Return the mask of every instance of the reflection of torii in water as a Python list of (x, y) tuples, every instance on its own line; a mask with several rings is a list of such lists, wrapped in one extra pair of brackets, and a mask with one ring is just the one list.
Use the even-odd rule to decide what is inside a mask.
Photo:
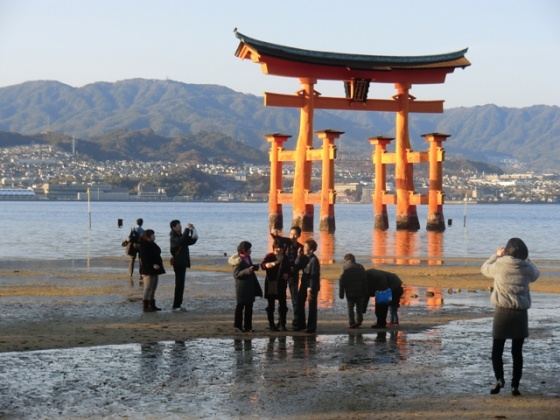
[[(281, 230), (283, 224), (282, 203), (293, 203), (293, 224), (301, 226), (303, 231), (313, 231), (313, 204), (321, 203), (320, 230), (334, 232), (334, 204), (335, 200), (333, 163), (336, 153), (334, 142), (343, 132), (326, 129), (318, 133), (323, 140), (323, 150), (313, 150), (313, 123), (314, 109), (328, 109), (396, 112), (396, 142), (394, 154), (386, 153), (384, 146), (393, 139), (381, 137), (370, 140), (376, 147), (374, 163), (382, 168), (387, 164), (395, 164), (396, 195), (385, 194), (385, 183), (377, 178), (374, 196), (375, 229), (388, 229), (386, 204), (396, 204), (397, 229), (416, 231), (419, 227), (416, 204), (429, 204), (427, 229), (432, 230), (444, 230), (443, 195), (441, 184), (441, 165), (444, 155), (441, 143), (448, 135), (437, 133), (424, 135), (430, 143), (430, 152), (412, 152), (409, 139), (408, 112), (443, 113), (443, 101), (417, 101), (409, 92), (413, 84), (428, 84), (443, 83), (447, 74), (471, 64), (465, 57), (467, 49), (446, 54), (423, 56), (375, 56), (313, 51), (273, 44), (248, 37), (234, 30), (240, 42), (235, 55), (242, 59), (248, 59), (260, 64), (264, 74), (298, 78), (303, 88), (294, 95), (264, 93), (265, 106), (293, 107), (300, 108), (300, 130), (295, 151), (284, 151), (283, 144), (291, 135), (276, 133), (265, 136), (271, 144), (271, 183), (269, 205), (270, 225)], [(416, 194), (413, 182), (413, 163), (430, 162), (430, 194), (426, 197)], [(345, 98), (323, 97), (313, 88), (319, 79), (344, 81)], [(367, 99), (370, 82), (379, 83), (393, 83), (397, 91), (393, 99)], [(311, 164), (313, 160), (323, 160), (323, 181), (321, 194), (311, 194)], [(282, 192), (282, 161), (295, 161), (294, 181), (292, 195)], [(375, 142), (381, 138), (382, 148)]]

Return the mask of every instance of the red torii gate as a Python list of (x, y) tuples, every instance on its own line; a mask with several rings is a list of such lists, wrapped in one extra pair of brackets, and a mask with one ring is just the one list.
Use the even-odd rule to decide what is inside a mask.
[[(418, 230), (419, 226), (416, 204), (425, 204), (426, 200), (415, 192), (413, 181), (413, 163), (430, 162), (430, 193), (427, 200), (429, 207), (427, 230), (445, 230), (442, 208), (444, 195), (441, 189), (441, 165), (444, 155), (441, 143), (449, 135), (437, 133), (423, 135), (434, 145), (427, 154), (413, 152), (410, 144), (408, 124), (409, 112), (434, 113), (443, 113), (443, 100), (419, 101), (408, 93), (413, 84), (444, 83), (446, 75), (459, 67), (464, 68), (471, 64), (465, 57), (467, 49), (445, 54), (422, 56), (378, 56), (312, 51), (269, 43), (248, 37), (234, 30), (235, 34), (240, 41), (235, 56), (259, 63), (264, 74), (298, 78), (303, 88), (294, 95), (264, 93), (265, 106), (294, 107), (300, 108), (300, 129), (295, 152), (284, 152), (282, 145), (290, 136), (278, 133), (266, 136), (271, 143), (270, 225), (280, 229), (283, 225), (281, 204), (291, 199), (293, 206), (293, 224), (301, 226), (303, 231), (313, 231), (313, 204), (321, 202), (321, 230), (334, 231), (334, 182), (326, 178), (335, 175), (323, 173), (323, 189), (320, 197), (310, 193), (311, 183), (311, 162), (318, 159), (313, 150), (313, 118), (315, 109), (325, 109), (396, 112), (396, 140), (394, 157), (382, 159), (386, 151), (379, 146), (388, 144), (387, 138), (379, 137), (370, 141), (378, 146), (373, 158), (376, 165), (376, 175), (388, 163), (395, 165), (396, 194), (392, 197), (385, 194), (384, 188), (377, 178), (374, 196), (375, 229), (388, 229), (386, 204), (396, 204), (396, 226), (398, 230)], [(344, 81), (346, 98), (323, 97), (313, 88), (319, 79)], [(278, 164), (283, 155), (285, 160), (295, 161), (293, 190), (291, 196), (282, 192), (281, 181), (281, 168), (278, 176)], [(391, 100), (367, 99), (370, 82), (379, 83), (393, 83), (397, 91)], [(320, 132), (324, 139), (322, 158), (324, 168), (331, 167), (324, 162), (334, 159), (336, 150), (333, 140), (343, 133), (327, 130)], [(272, 178), (273, 170), (275, 174), (274, 182)], [(323, 190), (327, 185), (330, 191)]]

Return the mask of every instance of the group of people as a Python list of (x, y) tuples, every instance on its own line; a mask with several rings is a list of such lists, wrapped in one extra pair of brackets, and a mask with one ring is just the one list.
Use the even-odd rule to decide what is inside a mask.
[[(361, 264), (357, 263), (354, 254), (345, 254), (343, 269), (339, 281), (339, 296), (342, 300), (346, 297), (348, 313), (349, 328), (354, 329), (359, 328), (363, 322), (363, 315), (367, 310), (370, 298), (375, 296), (375, 310), (376, 322), (371, 328), (384, 328), (388, 325), (399, 325), (398, 311), (400, 300), (404, 292), (402, 280), (394, 273), (373, 268), (366, 270)], [(380, 292), (386, 293), (387, 300), (381, 300)], [(390, 308), (391, 314), (389, 323), (387, 323), (387, 316)]]
[[(261, 264), (253, 264), (251, 257), (251, 243), (247, 241), (240, 242), (236, 253), (230, 257), (229, 262), (233, 267), (233, 273), (236, 283), (236, 306), (233, 326), (237, 332), (253, 332), (252, 321), (253, 305), (256, 296), (265, 297), (269, 303), (266, 309), (270, 331), (286, 331), (287, 301), (287, 291), (289, 287), (294, 313), (292, 329), (296, 331), (303, 330), (313, 334), (317, 327), (317, 300), (320, 287), (320, 265), (315, 253), (318, 244), (310, 238), (302, 246), (298, 241), (302, 231), (296, 226), (291, 229), (289, 238), (282, 238), (275, 232), (270, 233), (274, 239), (272, 252), (266, 255)], [(523, 366), (522, 350), (524, 339), (528, 337), (528, 310), (532, 304), (528, 285), (539, 278), (539, 271), (529, 259), (527, 245), (520, 238), (511, 238), (505, 247), (499, 247), (494, 255), (484, 263), (481, 269), (482, 274), (494, 280), (491, 302), (495, 307), (492, 331), (493, 338), (492, 353), (492, 362), (496, 383), (490, 390), (490, 394), (497, 394), (505, 385), (503, 362), (503, 351), (507, 338), (512, 340), (513, 371), (510, 390), (515, 397), (521, 395), (519, 387)], [(353, 254), (345, 254), (343, 268), (339, 281), (339, 297), (347, 301), (349, 328), (360, 328), (371, 297), (375, 296), (375, 314), (377, 321), (371, 328), (384, 328), (388, 325), (399, 325), (398, 310), (404, 290), (402, 280), (394, 273), (373, 268), (367, 270), (357, 262)], [(261, 267), (266, 273), (263, 293), (255, 273)], [(278, 301), (278, 324), (274, 319), (276, 301)], [(389, 295), (390, 299), (382, 300), (380, 294)], [(308, 301), (308, 315), (306, 320), (305, 305)], [(390, 322), (385, 321), (390, 309)], [(303, 276), (299, 283), (299, 271)]]
[[(253, 305), (257, 296), (267, 298), (268, 305), (266, 309), (270, 331), (287, 331), (287, 292), (289, 288), (293, 311), (292, 330), (316, 333), (318, 296), (320, 289), (320, 265), (316, 254), (317, 244), (312, 238), (300, 244), (301, 228), (293, 226), (288, 238), (282, 237), (274, 229), (271, 233), (273, 240), (273, 250), (264, 257), (260, 264), (254, 264), (251, 258), (252, 243), (243, 240), (228, 261), (233, 267), (236, 295), (236, 306), (234, 316), (234, 329), (238, 332), (252, 332)], [(511, 238), (504, 247), (498, 247), (496, 253), (481, 266), (482, 275), (493, 279), (491, 302), (495, 307), (492, 330), (492, 363), (496, 382), (490, 390), (490, 394), (498, 394), (505, 385), (503, 361), (503, 352), (507, 338), (512, 340), (511, 350), (513, 361), (511, 388), (512, 395), (517, 396), (521, 395), (519, 388), (523, 367), (523, 344), (528, 335), (528, 310), (531, 306), (530, 284), (538, 279), (540, 272), (530, 260), (528, 248), (520, 238)], [(376, 296), (375, 303), (376, 322), (371, 328), (384, 328), (388, 325), (399, 325), (398, 310), (403, 292), (403, 282), (396, 274), (373, 268), (366, 270), (351, 253), (344, 255), (344, 264), (339, 280), (339, 297), (347, 301), (349, 328), (355, 329), (361, 326), (371, 297)], [(137, 219), (136, 231), (139, 235), (139, 247), (140, 271), (144, 285), (143, 306), (147, 313), (162, 310), (156, 306), (155, 297), (159, 275), (165, 273), (160, 248), (155, 242), (155, 232), (151, 229), (143, 230), (143, 219)], [(198, 235), (193, 225), (189, 224), (183, 229), (179, 220), (172, 220), (170, 224), (170, 249), (175, 277), (175, 292), (172, 310), (180, 313), (187, 310), (182, 306), (186, 271), (190, 266), (189, 246), (197, 243)], [(263, 291), (255, 273), (260, 268), (266, 273)], [(130, 261), (129, 274), (132, 278), (135, 256)], [(388, 293), (390, 300), (380, 300), (381, 293)], [(278, 301), (278, 322), (274, 319)], [(385, 321), (390, 309), (390, 322)], [(306, 302), (308, 307), (307, 317), (305, 310)]]
[[(151, 229), (143, 229), (143, 219), (139, 218), (134, 230), (137, 234), (133, 236), (138, 239), (134, 240), (129, 237), (129, 241), (138, 241), (135, 247), (137, 252), (128, 252), (130, 259), (128, 274), (132, 280), (135, 260), (138, 254), (140, 264), (139, 269), (143, 286), (143, 312), (154, 312), (162, 310), (156, 304), (155, 295), (158, 285), (159, 275), (164, 274), (165, 270), (161, 254), (161, 249), (155, 241), (155, 232)], [(189, 246), (195, 244), (198, 239), (198, 234), (193, 224), (189, 224), (183, 229), (180, 221), (176, 219), (170, 222), (170, 233), (169, 233), (171, 260), (175, 276), (175, 288), (172, 312), (186, 312), (187, 310), (183, 305), (183, 299), (185, 286), (186, 270), (191, 266)]]
[[(302, 245), (298, 240), (301, 235), (301, 229), (297, 226), (293, 226), (288, 238), (279, 236), (275, 229), (271, 233), (273, 240), (272, 251), (266, 255), (260, 264), (254, 264), (251, 258), (252, 244), (244, 240), (238, 245), (237, 252), (229, 258), (229, 264), (233, 266), (233, 276), (236, 282), (236, 300), (237, 304), (234, 317), (234, 330), (240, 332), (253, 332), (252, 320), (253, 307), (256, 297), (264, 297), (268, 303), (266, 308), (268, 327), (271, 331), (287, 331), (287, 293), (289, 289), (293, 311), (292, 330), (315, 333), (317, 328), (317, 306), (320, 287), (320, 265), (315, 253), (318, 244), (311, 238)], [(377, 322), (371, 328), (385, 328), (387, 324), (386, 318), (390, 307), (391, 313), (390, 325), (398, 325), (398, 310), (400, 298), (403, 294), (402, 281), (396, 274), (376, 269), (367, 270), (360, 264), (356, 263), (354, 255), (348, 253), (344, 258), (345, 262), (339, 283), (341, 299), (347, 298), (349, 328), (360, 328), (371, 296), (376, 296), (376, 292), (391, 290), (392, 301), (381, 301), (376, 298), (375, 311)], [(264, 292), (255, 273), (260, 269), (265, 270)], [(278, 321), (274, 320), (278, 301)], [(307, 318), (305, 313), (306, 302), (308, 306)]]
[[(233, 266), (233, 276), (235, 280), (236, 296), (236, 306), (234, 318), (234, 329), (238, 332), (253, 332), (252, 324), (253, 304), (257, 296), (267, 298), (268, 305), (266, 309), (269, 327), (270, 331), (287, 331), (287, 290), (290, 290), (293, 315), (291, 328), (295, 331), (305, 331), (309, 333), (315, 333), (317, 328), (317, 305), (320, 288), (320, 264), (315, 252), (317, 248), (317, 242), (310, 238), (302, 245), (298, 240), (301, 235), (301, 229), (297, 226), (293, 226), (288, 238), (280, 237), (277, 231), (272, 231), (273, 243), (273, 250), (266, 255), (260, 264), (254, 264), (251, 258), (252, 243), (243, 240), (238, 246), (236, 253), (229, 258), (229, 264)], [(255, 273), (260, 269), (266, 272), (263, 292)], [(278, 300), (278, 321), (275, 320), (276, 302)], [(306, 303), (308, 307), (307, 316), (305, 311)]]

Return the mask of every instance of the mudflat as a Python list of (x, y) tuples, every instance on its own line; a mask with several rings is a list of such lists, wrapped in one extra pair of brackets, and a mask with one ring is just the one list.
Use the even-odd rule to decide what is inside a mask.
[[(302, 332), (272, 332), (266, 328), (265, 300), (258, 299), (255, 305), (254, 333), (235, 333), (233, 329), (234, 290), (230, 267), (220, 258), (201, 257), (196, 259), (192, 270), (188, 271), (185, 298), (186, 313), (172, 313), (170, 309), (174, 287), (172, 267), (166, 267), (168, 273), (161, 276), (155, 302), (164, 310), (156, 313), (142, 313), (142, 292), (136, 273), (131, 283), (126, 275), (127, 260), (123, 258), (103, 258), (90, 261), (5, 261), (0, 263), (0, 302), (3, 309), (0, 318), (0, 353), (19, 352), (135, 343), (146, 345), (162, 342), (187, 342), (201, 339), (268, 340), (307, 340), (307, 334)], [(313, 404), (304, 412), (292, 412), (291, 418), (451, 418), (556, 418), (560, 408), (560, 378), (554, 382), (548, 375), (544, 393), (534, 391), (517, 399), (509, 395), (489, 396), (488, 391), (492, 383), (491, 364), (488, 359), (487, 372), (479, 373), (487, 380), (476, 395), (454, 394), (456, 385), (439, 376), (440, 383), (429, 384), (436, 389), (443, 388), (433, 395), (427, 395), (407, 382), (408, 395), (389, 395), (374, 403), (376, 397), (374, 388), (361, 390), (362, 395), (354, 401), (339, 401), (335, 398), (320, 408)], [(408, 298), (422, 297), (429, 292), (440, 298), (431, 308), (429, 302), (400, 308), (400, 326), (387, 328), (390, 335), (417, 334), (454, 322), (487, 318), (490, 331), (492, 310), (488, 290), (493, 281), (480, 275), (480, 261), (454, 261), (447, 265), (395, 265), (378, 267), (396, 273), (402, 278), (407, 289)], [(341, 265), (322, 265), (322, 277), (325, 285), (319, 310), (318, 332), (314, 338), (348, 336), (351, 341), (375, 336), (375, 331), (368, 327), (376, 321), (371, 309), (366, 313), (364, 325), (360, 330), (348, 330), (345, 302), (338, 300), (338, 281)], [(531, 286), (531, 291), (560, 295), (560, 278), (556, 264), (540, 266), (541, 278)], [(488, 305), (459, 305), (447, 308), (445, 303), (446, 297), (458, 294), (474, 294), (480, 299), (488, 298)], [(401, 381), (415, 381), (415, 374), (403, 378), (401, 371), (388, 369), (384, 374), (384, 382), (397, 384)], [(257, 413), (263, 416), (277, 417), (285, 413), (280, 407), (270, 412), (264, 407)], [(286, 361), (284, 366), (275, 359), (275, 369), (288, 371), (294, 367)], [(420, 368), (415, 369), (422, 383), (427, 366)], [(305, 387), (306, 378), (302, 376), (295, 388)], [(184, 418), (200, 418), (186, 414), (173, 417)], [(347, 368), (340, 369), (335, 375), (344, 375)], [(487, 355), (489, 359), (491, 342), (487, 341)], [(439, 362), (434, 359), (432, 368), (437, 368)], [(537, 355), (526, 354), (527, 361)], [(259, 279), (263, 282), (264, 274), (259, 272)]]

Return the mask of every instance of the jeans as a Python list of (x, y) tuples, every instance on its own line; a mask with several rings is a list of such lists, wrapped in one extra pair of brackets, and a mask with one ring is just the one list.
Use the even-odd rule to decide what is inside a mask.
[(155, 300), (155, 292), (157, 288), (158, 284), (158, 275), (141, 275), (144, 283), (143, 296), (143, 300)]
[[(363, 310), (362, 306), (363, 298), (347, 298), (347, 305), (349, 324), (352, 325), (361, 325), (363, 321)], [(354, 311), (354, 307), (356, 311), (356, 316)]]
[(395, 305), (391, 304), (390, 307), (390, 317), (391, 323), (397, 323), (399, 322), (398, 313), (398, 305)]

